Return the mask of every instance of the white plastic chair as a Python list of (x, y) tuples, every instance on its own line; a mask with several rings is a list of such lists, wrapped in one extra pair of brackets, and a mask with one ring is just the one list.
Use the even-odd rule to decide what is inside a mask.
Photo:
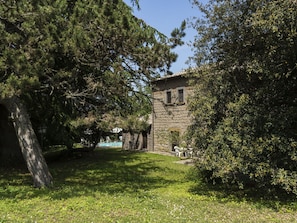
[(174, 146), (175, 154), (175, 156), (181, 157), (181, 156), (183, 152), (181, 148), (177, 146)]
[(187, 151), (187, 157), (193, 158), (193, 148), (188, 148)]

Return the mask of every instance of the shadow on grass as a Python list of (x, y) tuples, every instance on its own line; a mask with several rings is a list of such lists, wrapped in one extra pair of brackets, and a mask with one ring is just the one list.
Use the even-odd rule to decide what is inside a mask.
[(49, 166), (54, 179), (54, 187), (49, 189), (34, 189), (29, 186), (31, 178), (29, 174), (25, 173), (17, 173), (17, 171), (7, 172), (0, 171), (0, 198), (11, 198), (28, 199), (39, 196), (46, 196), (52, 199), (64, 199), (77, 196), (92, 196), (97, 191), (110, 194), (125, 193), (139, 193), (156, 188), (163, 187), (169, 184), (175, 183), (175, 180), (167, 179), (158, 175), (151, 175), (150, 173), (155, 171), (162, 172), (167, 170), (156, 163), (162, 161), (150, 158), (144, 159), (141, 154), (113, 149), (97, 149), (91, 152), (86, 153), (79, 159), (74, 159), (50, 163)]
[(250, 188), (240, 189), (234, 185), (228, 186), (221, 184), (213, 184), (210, 182), (203, 181), (202, 177), (199, 173), (195, 167), (189, 173), (187, 177), (190, 180), (195, 181), (195, 184), (190, 188), (189, 192), (193, 194), (207, 197), (209, 199), (216, 200), (222, 203), (231, 202), (235, 202), (240, 203), (245, 202), (249, 203), (258, 208), (262, 208), (263, 207), (272, 209), (278, 211), (281, 209), (289, 209), (295, 211), (297, 210), (297, 199), (296, 195), (288, 194), (283, 191), (264, 188), (248, 187)]

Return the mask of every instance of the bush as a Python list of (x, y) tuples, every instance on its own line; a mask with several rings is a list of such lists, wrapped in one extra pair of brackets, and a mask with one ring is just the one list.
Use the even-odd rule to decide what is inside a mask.
[(297, 31), (291, 27), (296, 27), (297, 21), (296, 1), (265, 1), (265, 5), (262, 1), (213, 0), (204, 5), (194, 1), (206, 16), (202, 19), (192, 23), (198, 34), (194, 44), (196, 62), (200, 67), (195, 75), (197, 82), (194, 86), (195, 94), (190, 101), (190, 108), (194, 121), (190, 129), (190, 133), (196, 144), (201, 151), (202, 157), (198, 165), (208, 180), (246, 187), (251, 185), (263, 188), (281, 189), (288, 193), (297, 194), (296, 186), (297, 176), (296, 148), (297, 142), (297, 71), (296, 67), (297, 57), (296, 45), (297, 41)]
[(297, 155), (296, 151), (297, 145), (296, 139), (290, 138), (283, 127), (288, 125), (281, 125), (286, 118), (286, 114), (279, 112), (278, 116), (272, 118), (265, 108), (261, 108), (259, 105), (255, 105), (249, 96), (243, 94), (234, 102), (227, 104), (225, 116), (218, 122), (212, 130), (209, 130), (207, 136), (197, 138), (203, 140), (207, 146), (201, 148), (202, 156), (201, 160), (197, 164), (204, 174), (205, 178), (213, 182), (220, 182), (228, 184), (237, 184), (239, 188), (250, 187), (250, 186), (282, 189), (290, 193), (297, 194), (297, 162), (296, 164)]

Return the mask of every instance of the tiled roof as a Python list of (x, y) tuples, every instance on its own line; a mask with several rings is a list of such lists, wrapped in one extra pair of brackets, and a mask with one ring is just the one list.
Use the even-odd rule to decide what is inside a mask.
[(181, 76), (182, 76), (188, 73), (188, 70), (182, 70), (182, 71), (175, 73), (171, 75), (166, 75), (162, 77), (156, 79), (153, 81), (158, 81), (167, 79), (176, 77)]

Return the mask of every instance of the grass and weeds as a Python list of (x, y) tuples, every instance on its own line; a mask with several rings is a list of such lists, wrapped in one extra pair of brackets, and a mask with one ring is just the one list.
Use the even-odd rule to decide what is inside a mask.
[(252, 194), (244, 191), (229, 191), (223, 190), (216, 186), (210, 186), (203, 183), (196, 177), (196, 171), (190, 166), (175, 163), (178, 159), (174, 157), (148, 153), (136, 153), (124, 151), (117, 149), (97, 149), (91, 152), (86, 153), (78, 159), (61, 160), (48, 164), (55, 181), (53, 188), (47, 189), (37, 189), (32, 187), (30, 175), (26, 171), (14, 170), (0, 170), (0, 222), (138, 222), (229, 222), (297, 222), (297, 202), (293, 199), (267, 198), (256, 191)]

